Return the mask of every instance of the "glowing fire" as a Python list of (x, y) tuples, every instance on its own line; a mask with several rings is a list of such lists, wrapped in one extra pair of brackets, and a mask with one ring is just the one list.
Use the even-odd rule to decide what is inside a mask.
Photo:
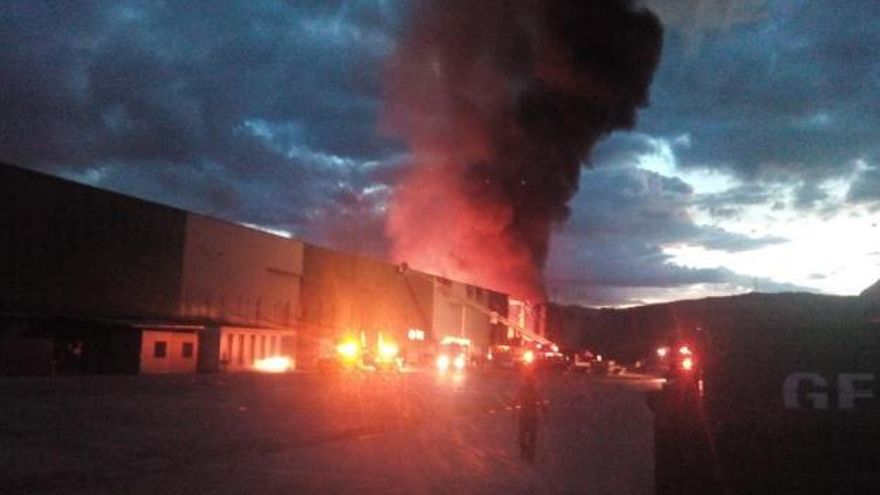
[(292, 361), (289, 357), (283, 356), (276, 357), (273, 357), (257, 360), (254, 365), (255, 370), (268, 373), (281, 373), (289, 371), (294, 367)]

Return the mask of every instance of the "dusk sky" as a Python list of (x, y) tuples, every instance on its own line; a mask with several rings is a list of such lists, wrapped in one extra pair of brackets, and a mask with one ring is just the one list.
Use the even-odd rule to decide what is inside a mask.
[[(381, 126), (387, 61), (405, 30), (411, 3), (404, 0), (320, 0), (48, 2), (9, 0), (0, 3), (0, 160), (177, 207), (278, 232), (319, 244), (384, 258), (391, 249), (384, 229), (389, 200), (410, 165), (410, 149)], [(658, 14), (665, 28), (661, 58), (650, 89), (650, 105), (639, 112), (633, 131), (617, 131), (600, 142), (585, 164), (570, 216), (553, 234), (545, 273), (550, 297), (560, 302), (596, 305), (621, 305), (745, 292), (798, 290), (855, 295), (880, 278), (880, 5), (874, 0), (835, 2), (798, 1), (654, 0), (644, 3)]]

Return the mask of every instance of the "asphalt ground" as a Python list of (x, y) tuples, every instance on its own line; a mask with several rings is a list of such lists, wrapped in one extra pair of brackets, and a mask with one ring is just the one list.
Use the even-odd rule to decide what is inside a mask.
[(539, 429), (536, 463), (529, 464), (518, 457), (516, 408), (511, 406), (521, 379), (512, 371), (439, 375), (426, 371), (409, 373), (282, 374), (234, 374), (179, 376), (95, 376), (0, 379), (0, 493), (250, 494), (257, 493), (529, 493), (653, 494), (653, 465), (652, 414), (646, 406), (643, 393), (659, 385), (654, 379), (635, 376), (602, 378), (572, 373), (541, 375), (538, 387), (548, 404)]

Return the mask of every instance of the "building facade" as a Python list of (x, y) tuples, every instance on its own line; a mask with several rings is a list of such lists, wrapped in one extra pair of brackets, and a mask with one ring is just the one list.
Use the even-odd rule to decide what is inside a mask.
[(496, 320), (493, 315), (507, 316), (508, 312), (508, 299), (507, 295), (476, 286), (434, 276), (433, 307), (433, 333), (436, 339), (441, 340), (448, 337), (467, 339), (471, 344), (474, 356), (485, 356), (491, 345), (504, 342), (507, 338), (507, 328)]
[[(14, 365), (7, 359), (7, 372), (23, 371), (32, 362), (36, 372), (148, 372), (215, 371), (223, 368), (250, 369), (262, 358), (292, 354), (299, 306), (303, 245), (297, 241), (26, 170), (0, 165), (0, 228), (10, 236), (0, 247), (0, 349), (0, 356), (25, 348), (39, 355)], [(248, 363), (221, 355), (221, 336), (234, 330), (246, 335)]]
[(413, 273), (392, 264), (360, 256), (306, 244), (305, 250), (302, 301), (303, 313), (298, 350), (301, 363), (306, 367), (316, 364), (318, 360), (332, 353), (337, 341), (345, 338), (359, 340), (367, 348), (376, 346), (380, 338), (395, 342), (409, 361), (417, 363), (428, 350), (427, 345), (432, 341), (433, 289), (431, 280), (427, 275)]
[(261, 370), (268, 360), (272, 366), (310, 368), (322, 357), (333, 354), (336, 342), (344, 338), (356, 339), (366, 348), (375, 348), (379, 342), (393, 342), (408, 363), (427, 362), (444, 338), (469, 339), (476, 354), (484, 356), (490, 345), (507, 339), (507, 328), (492, 315), (508, 316), (507, 295), (374, 259), (315, 246), (246, 227), (30, 171), (0, 164), (0, 228), (10, 236), (0, 247), (0, 373), (165, 373)]

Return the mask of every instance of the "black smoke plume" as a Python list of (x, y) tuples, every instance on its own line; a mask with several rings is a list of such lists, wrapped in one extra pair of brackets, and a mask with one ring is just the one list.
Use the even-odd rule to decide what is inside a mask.
[(546, 260), (552, 229), (569, 216), (568, 202), (577, 191), (581, 167), (597, 141), (614, 130), (633, 127), (637, 109), (647, 104), (651, 79), (659, 60), (663, 32), (655, 15), (623, 0), (438, 0), (420, 2), (414, 6), (410, 25), (389, 63), (387, 105), (382, 125), (408, 142), (414, 164), (393, 198), (387, 229), (394, 243), (394, 257), (414, 266), (535, 300), (544, 299), (541, 271)]

